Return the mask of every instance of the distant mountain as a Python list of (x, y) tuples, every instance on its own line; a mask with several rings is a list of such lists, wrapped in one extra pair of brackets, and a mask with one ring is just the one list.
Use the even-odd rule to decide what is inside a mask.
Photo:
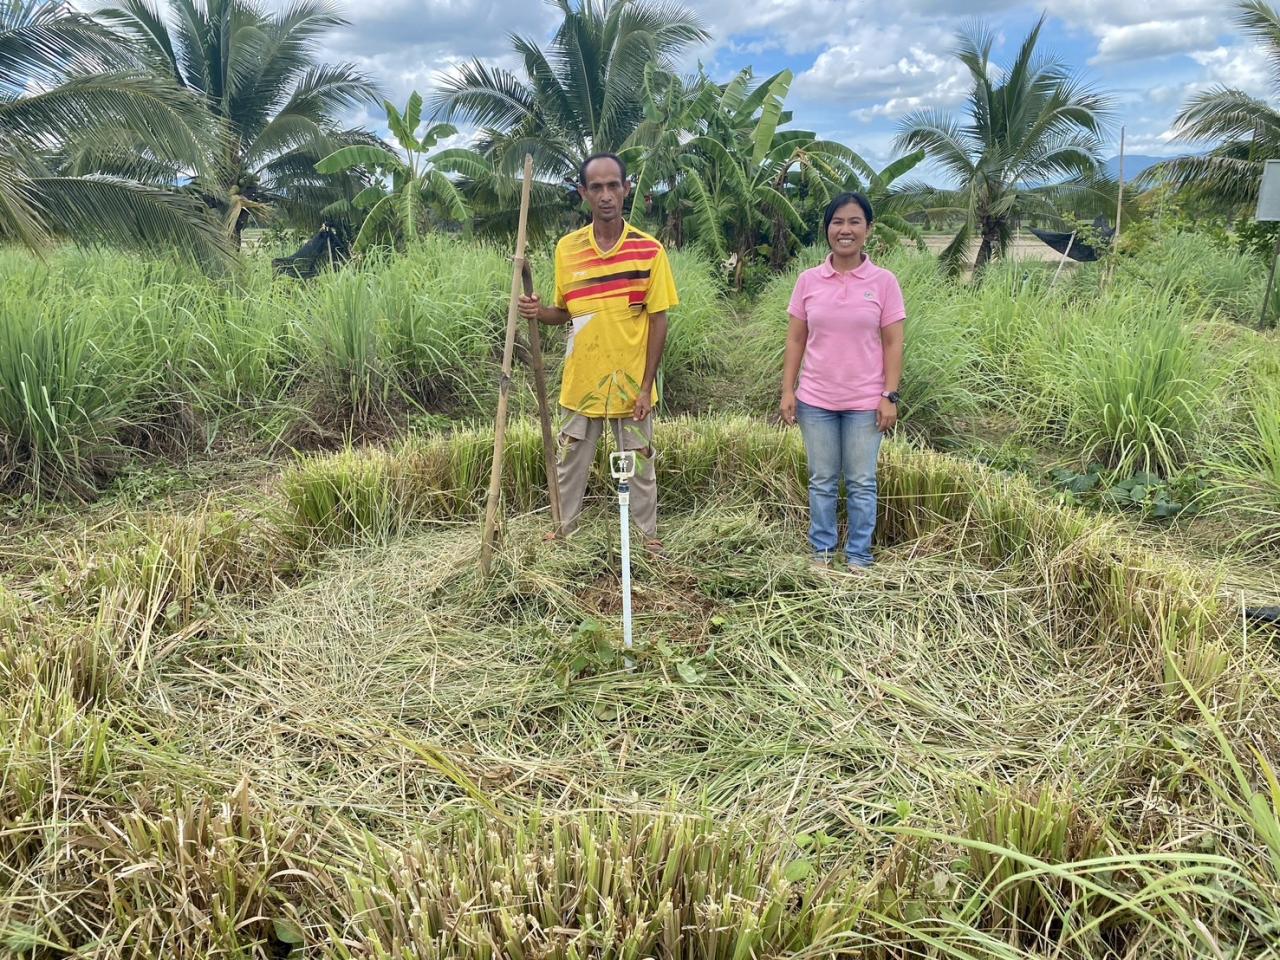
[[(1170, 158), (1153, 156), (1135, 155), (1126, 155), (1124, 159), (1124, 171), (1126, 182), (1131, 181), (1152, 166)], [(1114, 179), (1118, 177), (1119, 171), (1119, 157), (1115, 156), (1105, 161), (1103, 166), (1108, 176)]]

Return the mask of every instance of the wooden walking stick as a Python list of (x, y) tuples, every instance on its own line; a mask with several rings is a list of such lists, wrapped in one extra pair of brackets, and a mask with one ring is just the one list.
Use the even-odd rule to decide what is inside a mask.
[[(536, 318), (529, 320), (529, 353), (538, 404), (544, 454), (544, 462), (553, 528), (557, 536), (562, 535), (561, 514), (556, 457), (541, 346), (539, 322)], [(525, 296), (533, 297), (534, 291), (532, 272), (526, 260), (522, 268), (522, 282)]]
[(508, 405), (511, 382), (512, 365), (518, 318), (518, 297), (522, 290), (522, 274), (524, 269), (527, 235), (527, 220), (533, 169), (532, 156), (527, 154), (525, 160), (520, 209), (501, 375), (499, 382), (499, 394), (495, 425), (494, 451), (482, 538), (480, 561), (482, 573), (487, 576), (491, 564), (496, 532)]

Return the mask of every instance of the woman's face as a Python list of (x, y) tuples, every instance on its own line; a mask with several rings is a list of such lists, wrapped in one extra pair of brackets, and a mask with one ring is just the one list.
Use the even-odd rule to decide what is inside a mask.
[(865, 215), (860, 205), (855, 202), (849, 202), (836, 210), (827, 231), (828, 242), (833, 252), (840, 256), (854, 256), (861, 253), (872, 228), (867, 222)]

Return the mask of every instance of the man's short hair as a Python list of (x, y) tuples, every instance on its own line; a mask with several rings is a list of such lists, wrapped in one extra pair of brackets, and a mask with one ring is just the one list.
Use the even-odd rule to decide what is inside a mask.
[(580, 166), (579, 173), (579, 183), (585, 186), (587, 182), (587, 169), (590, 163), (599, 159), (608, 159), (613, 161), (617, 164), (621, 174), (621, 179), (625, 182), (627, 178), (627, 168), (624, 160), (616, 154), (611, 152), (598, 152), (587, 157)]

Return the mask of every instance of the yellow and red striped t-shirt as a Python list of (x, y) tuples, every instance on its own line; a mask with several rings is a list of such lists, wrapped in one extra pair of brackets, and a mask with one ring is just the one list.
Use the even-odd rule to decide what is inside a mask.
[(679, 302), (666, 252), (655, 238), (627, 224), (617, 244), (609, 252), (599, 250), (591, 224), (560, 239), (555, 252), (556, 305), (570, 312), (572, 328), (568, 338), (560, 398), (562, 406), (588, 416), (629, 417), (645, 371), (651, 314), (666, 311)]

